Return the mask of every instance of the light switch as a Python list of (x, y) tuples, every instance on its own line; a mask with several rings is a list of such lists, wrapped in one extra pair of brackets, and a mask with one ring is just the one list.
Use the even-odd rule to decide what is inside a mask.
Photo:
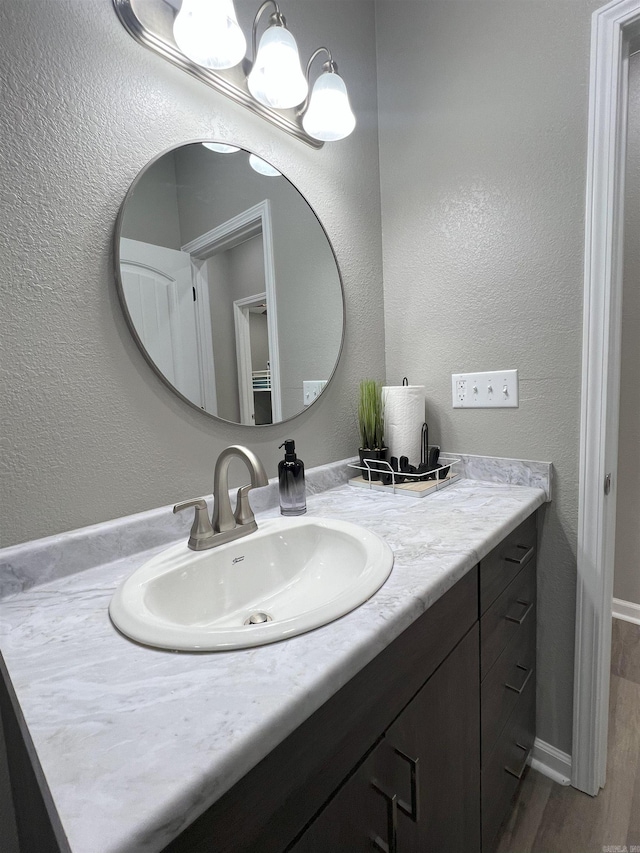
[(315, 401), (327, 383), (327, 380), (303, 380), (303, 405), (307, 406)]
[(513, 370), (457, 374), (452, 374), (452, 402), (453, 408), (513, 408), (519, 406), (518, 383), (518, 370)]

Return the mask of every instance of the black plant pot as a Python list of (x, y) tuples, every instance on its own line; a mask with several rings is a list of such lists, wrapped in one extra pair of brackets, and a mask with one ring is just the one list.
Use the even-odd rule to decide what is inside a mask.
[(359, 449), (360, 465), (366, 469), (362, 473), (363, 480), (380, 481), (381, 477), (380, 471), (375, 471), (373, 465), (371, 469), (367, 469), (363, 460), (387, 461), (388, 452), (388, 448), (370, 450), (362, 448)]

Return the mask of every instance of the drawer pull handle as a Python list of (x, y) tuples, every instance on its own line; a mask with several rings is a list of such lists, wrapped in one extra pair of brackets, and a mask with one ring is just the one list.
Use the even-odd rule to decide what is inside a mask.
[[(521, 566), (525, 564), (533, 554), (535, 546), (529, 546), (519, 545), (509, 554), (505, 555), (504, 559), (508, 562), (515, 563)], [(525, 550), (524, 555), (520, 556), (514, 551)]]
[(523, 692), (531, 677), (534, 670), (518, 664), (517, 669), (523, 670), (526, 674), (524, 680), (522, 684), (519, 688), (505, 681), (505, 687), (519, 694)]
[(398, 808), (415, 822), (419, 822), (419, 789), (420, 785), (419, 778), (419, 758), (413, 758), (396, 748), (394, 748), (394, 752), (401, 758), (410, 764), (411, 805), (400, 799), (398, 801)]
[(524, 622), (533, 607), (533, 602), (528, 602), (525, 600), (517, 599), (516, 603), (526, 608), (522, 615), (520, 617), (516, 617), (508, 614), (505, 615), (505, 619), (520, 625)]
[(525, 757), (522, 765), (519, 771), (514, 771), (506, 765), (504, 766), (505, 771), (519, 780), (522, 778), (528, 762), (531, 751), (531, 749), (517, 742), (516, 746), (524, 751), (525, 751)]
[(377, 835), (371, 837), (372, 842), (375, 847), (383, 853), (397, 853), (397, 815), (398, 801), (397, 794), (390, 795), (380, 786), (376, 779), (372, 779), (371, 783), (374, 790), (383, 796), (387, 805), (387, 837), (388, 841), (386, 842)]

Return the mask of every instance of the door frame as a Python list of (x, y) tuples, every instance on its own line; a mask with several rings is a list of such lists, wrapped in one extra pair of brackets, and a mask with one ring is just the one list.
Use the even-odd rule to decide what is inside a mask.
[(265, 301), (266, 294), (263, 292), (234, 301), (234, 322), (236, 338), (236, 355), (238, 374), (238, 383), (241, 424), (255, 425), (255, 406), (253, 386), (253, 377), (250, 324), (250, 308), (257, 303)]
[(282, 408), (276, 284), (271, 206), (269, 199), (265, 199), (182, 246), (182, 250), (190, 254), (194, 263), (200, 270), (200, 279), (204, 273), (202, 262), (217, 253), (229, 249), (261, 233), (263, 242), (264, 276), (266, 297), (269, 340), (269, 355), (271, 374), (271, 385), (272, 413), (274, 422), (282, 421)]
[[(615, 506), (620, 387), (623, 228), (629, 40), (640, 32), (640, 0), (614, 0), (592, 15), (585, 233), (583, 341), (579, 489), (572, 774), (573, 786), (594, 796), (604, 784), (606, 772), (615, 528)], [(610, 494), (605, 495), (605, 477), (611, 476)]]

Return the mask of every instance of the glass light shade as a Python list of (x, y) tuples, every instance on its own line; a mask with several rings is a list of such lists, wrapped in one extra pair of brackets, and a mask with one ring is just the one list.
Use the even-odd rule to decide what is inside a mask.
[(236, 146), (220, 143), (213, 143), (203, 142), (202, 146), (212, 151), (219, 153), (234, 153), (240, 150), (240, 148)]
[(246, 50), (246, 41), (237, 21), (233, 0), (183, 0), (181, 8), (174, 22), (173, 31), (175, 42), (182, 53), (197, 64), (210, 69), (219, 70), (230, 68), (238, 64), (244, 57)]
[(248, 88), (253, 97), (264, 105), (280, 109), (291, 108), (303, 102), (308, 91), (308, 84), (302, 70), (297, 45), (293, 36), (285, 27), (273, 25), (262, 34), (253, 68), (248, 78)]
[(267, 176), (281, 176), (281, 173), (266, 161), (258, 157), (254, 154), (250, 154), (249, 158), (249, 162), (252, 169), (260, 174)]
[(319, 76), (314, 85), (310, 99), (309, 105), (303, 117), (302, 122), (304, 129), (311, 137), (323, 141), (334, 141), (345, 138), (355, 129), (356, 120), (351, 108), (345, 84), (341, 77), (335, 72), (326, 71)]

